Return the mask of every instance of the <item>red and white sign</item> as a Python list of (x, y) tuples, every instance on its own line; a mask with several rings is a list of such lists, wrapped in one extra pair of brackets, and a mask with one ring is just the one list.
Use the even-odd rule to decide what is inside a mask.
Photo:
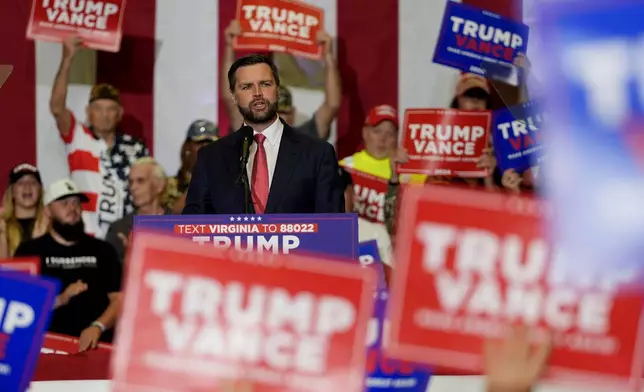
[(28, 257), (24, 258), (20, 258), (6, 259), (0, 259), (0, 269), (8, 269), (25, 272), (31, 275), (40, 275), (40, 260), (37, 258), (32, 258)]
[(434, 186), (422, 188), (409, 187), (400, 211), (399, 242), (409, 245), (397, 248), (395, 275), (389, 304), (391, 326), (387, 349), (391, 355), (402, 359), (428, 363), (440, 369), (482, 373), (482, 344), (484, 340), (502, 338), (511, 324), (525, 324), (535, 330), (535, 342), (551, 333), (553, 348), (546, 377), (615, 385), (616, 390), (623, 390), (628, 382), (639, 379), (643, 369), (640, 327), (644, 297), (637, 283), (642, 271), (614, 269), (595, 272), (581, 260), (569, 260), (562, 250), (548, 243), (542, 234), (547, 205), (539, 200), (473, 190)]
[(452, 109), (406, 109), (402, 138), (402, 146), (407, 149), (409, 156), (409, 162), (399, 166), (399, 173), (422, 173), (430, 175), (439, 175), (465, 177), (483, 177), (488, 175), (487, 171), (476, 167), (478, 161), (488, 144), (491, 115), (488, 111), (464, 111)]
[(27, 32), (27, 38), (46, 41), (62, 42), (65, 38), (71, 35), (77, 35), (82, 38), (84, 46), (93, 49), (112, 52), (119, 52), (122, 36), (122, 29), (126, 0), (79, 0), (75, 1), (57, 0), (33, 0)]
[(374, 271), (362, 268), (357, 264), (301, 257), (198, 247), (186, 239), (147, 233), (138, 233), (132, 247), (126, 282), (126, 293), (115, 345), (114, 368), (115, 391), (148, 391), (155, 388), (178, 391), (221, 391), (221, 380), (242, 380), (254, 384), (254, 392), (325, 391), (360, 391), (364, 380), (366, 328), (373, 310), (373, 294), (377, 281)]
[(347, 167), (343, 167), (352, 177), (354, 192), (354, 211), (362, 218), (375, 223), (385, 223), (384, 214), (385, 200), (388, 190), (388, 181), (382, 178)]
[(303, 2), (288, 0), (238, 0), (237, 18), (241, 24), (242, 34), (234, 40), (233, 44), (236, 49), (281, 52), (288, 52), (298, 56), (316, 59), (321, 57), (322, 49), (317, 43), (317, 32), (324, 28), (324, 10)]
[[(50, 354), (69, 355), (78, 353), (79, 349), (79, 338), (47, 332), (45, 335), (41, 349), (41, 354)], [(99, 343), (96, 350), (101, 351), (112, 351), (113, 347), (112, 345), (104, 343)]]

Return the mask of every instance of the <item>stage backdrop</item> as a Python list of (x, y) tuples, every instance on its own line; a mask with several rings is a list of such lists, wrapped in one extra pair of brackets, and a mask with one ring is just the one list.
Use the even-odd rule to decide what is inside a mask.
[[(123, 45), (118, 54), (87, 51), (79, 56), (74, 66), (68, 98), (69, 107), (82, 119), (90, 87), (94, 82), (110, 82), (121, 90), (126, 116), (123, 125), (124, 130), (142, 137), (171, 175), (179, 166), (179, 149), (189, 123), (199, 117), (219, 122), (225, 131), (228, 123), (218, 95), (219, 57), (223, 30), (235, 15), (235, 0), (192, 0), (185, 2), (170, 0), (137, 0), (128, 2), (125, 16)], [(432, 64), (431, 60), (446, 0), (378, 0), (378, 6), (371, 0), (308, 0), (326, 9), (326, 29), (340, 40), (337, 48), (344, 89), (343, 103), (336, 126), (338, 156), (343, 157), (354, 152), (360, 145), (362, 124), (369, 108), (378, 104), (391, 104), (400, 107), (446, 107), (451, 100), (458, 73), (448, 68)], [(25, 34), (31, 0), (0, 0), (0, 35), (4, 44), (0, 53), (0, 64), (14, 64), (14, 72), (0, 92), (0, 114), (2, 119), (3, 141), (0, 145), (0, 188), (7, 184), (4, 174), (14, 165), (23, 161), (37, 163), (47, 184), (67, 174), (67, 165), (63, 147), (48, 109), (49, 94), (60, 59), (60, 45), (26, 40)], [(293, 86), (295, 103), (303, 118), (312, 114), (321, 101), (322, 93), (316, 83)], [(521, 16), (521, 8), (512, 0), (463, 0), (468, 3), (508, 16)]]

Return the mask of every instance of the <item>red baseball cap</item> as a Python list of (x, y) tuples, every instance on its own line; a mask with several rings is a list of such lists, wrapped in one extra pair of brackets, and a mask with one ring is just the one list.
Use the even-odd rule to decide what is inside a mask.
[(458, 82), (456, 86), (456, 96), (462, 95), (467, 91), (471, 89), (478, 88), (482, 89), (484, 91), (489, 95), (491, 92), (490, 86), (487, 80), (482, 76), (476, 74), (470, 73), (462, 73)]
[(370, 126), (374, 126), (378, 125), (381, 121), (392, 121), (398, 128), (399, 123), (397, 110), (393, 107), (389, 105), (379, 105), (374, 107), (370, 110), (365, 122), (365, 124)]

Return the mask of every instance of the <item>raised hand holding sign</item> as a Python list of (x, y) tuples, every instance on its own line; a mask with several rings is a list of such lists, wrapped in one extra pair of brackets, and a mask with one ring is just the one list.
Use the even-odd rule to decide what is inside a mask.
[(516, 76), (517, 70), (513, 63), (518, 54), (526, 52), (528, 40), (528, 26), (502, 17), (491, 12), (468, 5), (448, 0), (434, 56), (433, 62), (484, 76), (489, 79), (494, 79), (517, 85), (519, 80)]

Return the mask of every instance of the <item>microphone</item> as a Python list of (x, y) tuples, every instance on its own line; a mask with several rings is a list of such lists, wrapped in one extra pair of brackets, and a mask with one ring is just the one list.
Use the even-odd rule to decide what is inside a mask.
[(236, 183), (244, 183), (244, 210), (246, 214), (250, 213), (252, 211), (252, 207), (250, 203), (250, 186), (246, 166), (248, 162), (250, 153), (250, 148), (252, 144), (254, 131), (252, 127), (245, 125), (237, 132), (242, 132), (242, 148), (240, 160), (240, 173)]
[(250, 148), (252, 144), (253, 138), (253, 132), (254, 134), (253, 128), (247, 125), (245, 125), (237, 132), (241, 132), (243, 136), (241, 156), (241, 163), (242, 169), (245, 169), (246, 164), (248, 163), (250, 152)]

